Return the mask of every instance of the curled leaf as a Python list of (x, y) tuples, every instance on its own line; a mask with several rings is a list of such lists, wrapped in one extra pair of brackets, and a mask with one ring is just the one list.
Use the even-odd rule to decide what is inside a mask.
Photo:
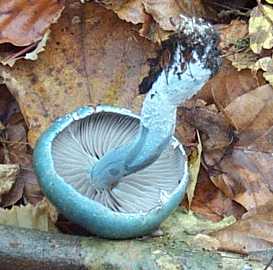
[(191, 203), (193, 199), (194, 193), (198, 178), (201, 162), (202, 144), (198, 130), (197, 131), (198, 144), (196, 148), (192, 153), (189, 159), (189, 169), (190, 183), (187, 188), (187, 195), (189, 203), (189, 206), (191, 206)]
[(193, 14), (196, 16), (200, 16), (204, 15), (204, 9), (202, 4), (200, 0), (190, 1), (163, 0), (142, 0), (146, 12), (151, 15), (154, 19), (160, 26), (164, 30), (170, 31), (175, 29), (174, 25), (172, 24), (171, 19), (176, 17), (180, 14)]
[(255, 63), (255, 66), (254, 66), (256, 70), (261, 69), (264, 71), (263, 76), (272, 86), (273, 84), (273, 61), (272, 57), (264, 57), (260, 59)]
[(121, 19), (134, 24), (144, 23), (145, 17), (145, 13), (144, 8), (141, 1), (139, 0), (115, 1), (117, 0), (108, 1), (110, 0), (103, 0), (99, 2), (105, 7), (105, 8), (113, 10)]
[(52, 23), (56, 22), (64, 8), (64, 1), (62, 0), (26, 1), (28, 0), (12, 0), (8, 1), (0, 1), (0, 8), (1, 12), (0, 23), (0, 43), (10, 43), (17, 46), (26, 46), (41, 40), (47, 30)]
[(250, 47), (254, 53), (261, 53), (262, 49), (271, 49), (273, 46), (273, 33), (272, 29), (273, 25), (273, 9), (271, 6), (265, 5), (261, 5), (256, 7), (252, 10), (251, 15), (249, 22)]

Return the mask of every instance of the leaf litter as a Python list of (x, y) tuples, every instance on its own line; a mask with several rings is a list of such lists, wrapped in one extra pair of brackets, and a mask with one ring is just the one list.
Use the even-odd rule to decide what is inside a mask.
[[(153, 57), (155, 50), (158, 46), (149, 40), (158, 41), (168, 35), (173, 28), (171, 21), (178, 13), (204, 15), (206, 10), (198, 0), (189, 6), (185, 1), (174, 1), (173, 5), (163, 0), (156, 4), (151, 0), (111, 1), (101, 1), (102, 7), (93, 3), (82, 4), (78, 1), (67, 1), (62, 17), (63, 1), (45, 1), (45, 15), (40, 18), (42, 22), (39, 36), (35, 30), (36, 20), (28, 20), (31, 35), (24, 35), (20, 29), (12, 33), (12, 24), (4, 28), (0, 28), (5, 35), (1, 37), (3, 42), (9, 42), (18, 47), (7, 44), (0, 48), (1, 61), (6, 59), (13, 67), (0, 66), (0, 74), (1, 80), (16, 99), (19, 106), (17, 112), (9, 113), (10, 101), (5, 95), (0, 96), (1, 145), (0, 152), (1, 163), (5, 164), (9, 161), (20, 166), (20, 171), (7, 196), (12, 199), (6, 204), (11, 206), (22, 199), (31, 208), (30, 203), (38, 205), (42, 197), (31, 168), (31, 148), (40, 134), (51, 122), (54, 118), (82, 105), (104, 103), (127, 107), (137, 112), (143, 98), (138, 95), (138, 85), (148, 72), (148, 59)], [(246, 253), (272, 247), (272, 238), (273, 224), (271, 220), (273, 157), (272, 86), (272, 6), (260, 4), (253, 8), (248, 22), (236, 19), (220, 27), (221, 45), (225, 59), (222, 69), (216, 77), (211, 80), (197, 96), (179, 110), (177, 132), (177, 136), (182, 138), (189, 156), (195, 156), (190, 163), (196, 183), (190, 192), (190, 209), (215, 222), (227, 216), (235, 216), (238, 222), (209, 235), (218, 243), (217, 248)], [(27, 5), (16, 6), (14, 1), (10, 1), (11, 13), (27, 7)], [(49, 27), (51, 31), (44, 46), (39, 45)], [(33, 62), (22, 60), (14, 62), (21, 57), (37, 59)], [(39, 56), (38, 61), (36, 55), (40, 49), (45, 49)], [(37, 52), (25, 57), (29, 52), (36, 48)], [(12, 195), (12, 188), (17, 187), (21, 188)], [(36, 6), (29, 9), (27, 14), (31, 15)], [(196, 141), (196, 133), (200, 134), (200, 141)], [(148, 39), (139, 36), (138, 31)], [(58, 24), (50, 24), (58, 19)], [(30, 174), (19, 175), (24, 171)], [(12, 206), (19, 212), (24, 211)], [(10, 213), (16, 210), (4, 210)]]

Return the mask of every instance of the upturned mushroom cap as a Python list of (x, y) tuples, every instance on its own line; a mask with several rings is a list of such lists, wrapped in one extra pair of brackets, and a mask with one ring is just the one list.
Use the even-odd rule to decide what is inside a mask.
[(180, 143), (173, 137), (171, 143), (154, 163), (144, 169), (125, 177), (109, 189), (97, 190), (90, 177), (90, 171), (92, 167), (106, 152), (130, 141), (136, 135), (139, 125), (139, 117), (127, 110), (115, 108), (108, 106), (99, 106), (95, 108), (89, 107), (83, 107), (74, 112), (57, 119), (45, 133), (40, 137), (34, 152), (34, 167), (43, 191), (50, 200), (67, 218), (84, 227), (89, 231), (99, 236), (106, 238), (121, 239), (135, 237), (147, 234), (158, 228), (160, 224), (178, 205), (184, 195), (188, 179), (186, 156)]

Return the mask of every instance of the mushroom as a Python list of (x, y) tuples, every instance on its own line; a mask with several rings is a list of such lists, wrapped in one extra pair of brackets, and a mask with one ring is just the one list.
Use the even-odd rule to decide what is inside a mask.
[(218, 37), (211, 25), (201, 19), (189, 18), (181, 15), (176, 34), (172, 35), (169, 39), (162, 43), (162, 50), (155, 62), (160, 63), (167, 58), (167, 62), (153, 67), (140, 86), (142, 92), (149, 90), (144, 101), (140, 116), (133, 114), (130, 110), (103, 105), (95, 107), (86, 106), (57, 119), (42, 135), (37, 142), (34, 153), (34, 168), (43, 191), (50, 201), (69, 219), (85, 228), (92, 233), (104, 238), (117, 239), (123, 239), (141, 236), (150, 233), (158, 228), (160, 224), (179, 204), (184, 196), (188, 181), (187, 159), (182, 146), (174, 136), (177, 106), (194, 95), (218, 70), (220, 63), (217, 47)]

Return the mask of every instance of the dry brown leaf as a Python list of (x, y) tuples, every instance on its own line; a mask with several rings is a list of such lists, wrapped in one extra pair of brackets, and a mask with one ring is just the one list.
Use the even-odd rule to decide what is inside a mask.
[(218, 248), (230, 251), (242, 253), (246, 253), (259, 251), (268, 249), (273, 247), (273, 200), (267, 203), (269, 204), (264, 205), (259, 208), (255, 214), (249, 215), (236, 223), (228, 227), (217, 232), (212, 233), (211, 236), (215, 237), (219, 242)]
[[(225, 151), (226, 147), (228, 147), (232, 141), (230, 137), (230, 129), (229, 125), (223, 117), (214, 106), (205, 106), (205, 103), (198, 99), (195, 101), (193, 100), (187, 103), (187, 107), (180, 108), (178, 116), (178, 121), (177, 134), (180, 139), (181, 136), (184, 144), (183, 138), (187, 137), (186, 144), (188, 153), (194, 144), (192, 133), (195, 134), (187, 125), (191, 125), (199, 129), (202, 135), (202, 141), (206, 147), (205, 146), (204, 153), (205, 153), (210, 149), (221, 149), (221, 153)], [(226, 197), (222, 192), (213, 185), (204, 169), (201, 169), (195, 190), (195, 195), (192, 202), (191, 207), (192, 210), (200, 214), (213, 221), (219, 221), (225, 216), (233, 215), (238, 218), (245, 212), (244, 208), (230, 198)]]
[(251, 91), (264, 83), (263, 77), (262, 79), (259, 73), (255, 76), (250, 70), (243, 70), (239, 72), (233, 67), (229, 61), (224, 61), (221, 69), (215, 77), (206, 84), (202, 90), (198, 95), (199, 98), (204, 99), (208, 103), (214, 103), (220, 108), (224, 108), (232, 102), (233, 100), (247, 92)]
[(167, 38), (169, 34), (160, 28), (160, 27), (153, 18), (153, 17), (144, 10), (144, 6), (141, 0), (132, 0), (122, 1), (112, 0), (110, 1), (106, 0), (102, 0), (98, 3), (106, 8), (114, 11), (118, 16), (121, 19), (134, 24), (142, 24), (142, 25), (138, 32), (141, 36), (146, 38), (151, 41), (155, 42), (159, 42)]
[(11, 67), (20, 59), (34, 60), (38, 60), (38, 55), (39, 53), (44, 51), (45, 49), (46, 44), (49, 37), (50, 30), (46, 30), (48, 31), (46, 32), (41, 40), (28, 46), (23, 47), (19, 47), (13, 46), (10, 44), (4, 44), (0, 45), (0, 61), (3, 65), (7, 65)]
[(208, 176), (207, 172), (201, 167), (198, 180), (195, 191), (195, 195), (192, 202), (191, 206), (191, 210), (198, 214), (199, 214), (206, 218), (215, 222), (218, 222), (227, 216), (233, 216), (238, 219), (245, 213), (245, 209), (234, 201), (226, 196), (212, 183)]
[(0, 43), (10, 43), (17, 46), (26, 46), (41, 40), (47, 30), (52, 23), (56, 22), (61, 14), (64, 7), (64, 1), (62, 0), (26, 1), (28, 0), (12, 0), (8, 1), (2, 0), (0, 2), (1, 17), (0, 18)]
[[(228, 203), (231, 210), (237, 217), (244, 212), (233, 211), (238, 207), (233, 208), (232, 200), (238, 204), (242, 205), (247, 210), (255, 209), (271, 200), (273, 195), (273, 187), (272, 183), (273, 173), (273, 160), (272, 155), (273, 143), (273, 110), (272, 112), (273, 105), (272, 98), (273, 92), (271, 86), (265, 85), (251, 91), (251, 85), (255, 85), (255, 82), (248, 82), (250, 72), (239, 72), (244, 74), (241, 79), (243, 87), (241, 90), (237, 85), (239, 76), (234, 74), (234, 81), (230, 80), (230, 86), (234, 85), (236, 92), (234, 93), (228, 88), (229, 84), (219, 89), (219, 97), (215, 89), (213, 97), (222, 108), (226, 117), (224, 117), (216, 110), (212, 110), (207, 106), (182, 108), (182, 119), (202, 131), (202, 140), (204, 147), (204, 152), (205, 160), (204, 165), (208, 171), (211, 179), (217, 188), (225, 194)], [(206, 202), (206, 200), (200, 200), (199, 195), (196, 195), (196, 201), (194, 199), (192, 208), (196, 211), (209, 215), (207, 208), (200, 203), (196, 206), (196, 202), (201, 201)], [(232, 133), (227, 121), (225, 125), (227, 119), (241, 132), (232, 138)], [(215, 78), (211, 83), (211, 87), (221, 87), (221, 82), (226, 83), (223, 77), (219, 79)], [(214, 209), (221, 205), (220, 201), (214, 200), (210, 206)], [(229, 145), (230, 143), (234, 144), (238, 138), (238, 141), (235, 146)], [(221, 104), (227, 104), (226, 108)], [(222, 101), (221, 97), (225, 97)], [(205, 194), (203, 190), (201, 194)]]
[[(213, 182), (226, 196), (240, 204), (248, 210), (253, 209), (265, 204), (273, 198), (273, 184), (272, 180), (273, 174), (272, 166), (273, 162), (273, 158), (272, 153), (268, 153), (253, 151), (242, 148), (235, 148), (231, 153), (223, 157), (223, 153), (213, 153), (211, 152), (206, 154), (206, 161), (215, 169), (211, 171), (210, 177)], [(218, 161), (222, 158), (221, 162)]]
[(222, 25), (218, 26), (218, 30), (220, 35), (220, 42), (219, 46), (225, 54), (226, 53), (231, 53), (235, 51), (236, 50), (235, 45), (239, 45), (238, 43), (246, 37), (248, 33), (248, 26), (246, 22), (241, 20), (233, 20), (227, 25)]
[[(273, 90), (271, 86), (267, 85), (264, 85), (254, 90), (236, 98), (234, 101), (225, 108), (225, 112), (229, 115), (237, 129), (240, 131), (244, 130), (252, 124), (255, 124), (255, 128), (258, 128), (259, 123), (252, 123), (258, 121), (259, 114), (263, 112), (268, 103), (271, 105), (271, 101), (273, 100)], [(273, 117), (268, 116), (266, 120), (267, 122), (271, 120), (273, 126)], [(263, 115), (264, 118), (267, 115)]]
[(177, 15), (182, 14), (190, 15), (193, 14), (198, 17), (201, 17), (205, 15), (205, 12), (203, 6), (202, 1), (198, 0), (187, 2), (188, 1), (166, 0), (155, 1), (153, 0), (124, 0), (120, 1), (114, 0), (101, 0), (98, 2), (105, 7), (114, 11), (121, 19), (134, 24), (145, 23), (145, 18), (146, 14), (150, 14), (154, 20), (158, 23), (163, 30), (174, 30), (174, 27), (170, 21), (170, 18), (176, 17)]
[(142, 0), (146, 12), (152, 16), (155, 21), (159, 24), (162, 29), (168, 31), (175, 30), (175, 28), (171, 22), (171, 18), (177, 17), (180, 14), (192, 15), (193, 14), (198, 17), (203, 17), (205, 13), (202, 1), (198, 0), (190, 1), (165, 0)]
[(0, 209), (0, 224), (9, 225), (26, 228), (32, 229), (36, 229), (44, 231), (58, 231), (54, 225), (55, 220), (51, 221), (51, 210), (46, 202), (42, 201), (34, 207), (33, 205), (29, 204), (25, 206), (14, 206), (10, 209)]
[(2, 195), (8, 193), (14, 184), (15, 182), (20, 169), (19, 170), (19, 165), (15, 164), (0, 164), (0, 204), (2, 200)]
[(158, 23), (154, 20), (152, 16), (146, 13), (144, 22), (142, 25), (141, 29), (138, 31), (140, 36), (144, 37), (149, 40), (155, 43), (161, 44), (161, 42), (167, 39), (173, 32), (169, 31), (165, 31), (161, 29)]
[[(21, 169), (16, 182), (9, 193), (5, 194), (2, 201), (2, 206), (6, 207), (12, 205), (20, 199), (21, 199), (25, 192), (25, 198), (30, 202), (34, 204), (41, 200), (43, 197), (35, 175), (32, 168), (32, 156), (29, 152), (26, 135), (27, 135), (27, 132), (24, 120), (21, 113), (14, 112), (10, 117), (9, 121), (6, 127), (6, 140), (7, 154), (9, 159), (12, 163), (16, 163), (20, 165)], [(29, 193), (30, 188), (33, 192)]]
[(234, 99), (224, 110), (234, 125), (240, 132), (237, 142), (233, 149), (231, 147), (228, 152), (218, 151), (205, 152), (206, 162), (210, 167), (209, 173), (213, 183), (231, 199), (242, 205), (248, 210), (255, 209), (271, 200), (273, 195), (273, 186), (272, 182), (273, 174), (273, 142), (272, 138), (273, 116), (273, 91), (271, 85), (264, 85), (242, 95)]
[(134, 27), (119, 20), (116, 15), (93, 3), (82, 5), (79, 1), (75, 0), (68, 3), (63, 15), (57, 25), (53, 25), (51, 37), (48, 43), (47, 49), (36, 62), (26, 62), (22, 59), (13, 70), (1, 66), (0, 73), (8, 87), (17, 100), (29, 128), (28, 139), (33, 146), (37, 138), (53, 119), (80, 106), (88, 104), (106, 103), (134, 108), (134, 99), (138, 92), (138, 85), (148, 71), (147, 59), (152, 57), (155, 50), (154, 45), (137, 35)]
[(196, 144), (196, 129), (189, 124), (190, 123), (183, 122), (182, 116), (180, 115), (179, 114), (177, 118), (176, 135), (177, 137), (182, 144), (189, 147), (193, 145), (195, 146)]
[(216, 110), (205, 106), (201, 107), (194, 106), (190, 108), (182, 107), (179, 110), (179, 116), (183, 119), (181, 123), (187, 123), (191, 125), (201, 131), (202, 131), (202, 139), (203, 145), (205, 150), (223, 148), (229, 145), (232, 141), (232, 131), (229, 124), (223, 116)]
[(273, 126), (273, 88), (269, 85), (264, 85), (237, 98), (225, 108), (225, 112), (230, 118), (237, 129), (241, 132), (240, 137), (240, 145), (249, 145), (253, 143), (259, 137), (267, 133), (269, 129)]
[[(4, 163), (12, 163), (22, 165), (25, 159), (26, 147), (26, 133), (25, 124), (21, 114), (18, 111), (18, 107), (13, 97), (9, 101), (4, 112), (4, 118), (6, 125), (1, 137), (0, 141), (4, 151)], [(5, 194), (3, 194), (1, 204), (3, 207), (12, 205), (20, 199), (22, 198), (23, 192), (24, 184), (23, 180), (21, 176), (24, 174), (24, 170), (21, 169), (18, 176), (16, 181), (9, 192)], [(7, 89), (3, 89), (4, 96), (8, 96), (10, 95)], [(12, 145), (15, 141), (16, 145)]]
[(121, 19), (134, 24), (144, 23), (145, 19), (145, 13), (143, 5), (141, 0), (126, 0), (120, 1), (114, 0), (108, 1), (110, 0), (100, 0), (99, 3), (103, 5), (105, 8), (113, 10), (119, 17)]
[(273, 126), (267, 130), (259, 137), (253, 142), (248, 146), (248, 149), (254, 151), (258, 151), (262, 152), (273, 153)]
[(266, 80), (272, 85), (273, 85), (273, 58), (271, 57), (265, 57), (261, 58), (255, 63), (254, 70), (262, 69), (264, 71), (263, 75)]
[(49, 28), (51, 24), (57, 21), (64, 7), (64, 1), (48, 0), (34, 3), (24, 0), (18, 1), (0, 1), (0, 10), (3, 11), (0, 20), (0, 62), (4, 65), (8, 65), (11, 67), (20, 59), (37, 60), (39, 53), (45, 50), (46, 45), (50, 31)]
[[(16, 182), (12, 187), (10, 191), (2, 196), (2, 200), (1, 205), (5, 207), (12, 205), (16, 202), (23, 197), (29, 202), (35, 204), (43, 198), (42, 194), (35, 175), (32, 169), (32, 156), (30, 150), (28, 146), (26, 137), (27, 133), (26, 126), (25, 122), (21, 114), (14, 98), (5, 98), (1, 101), (8, 100), (5, 107), (5, 111), (3, 111), (4, 118), (6, 125), (4, 130), (2, 133), (2, 138), (0, 138), (0, 141), (4, 147), (5, 151), (4, 159), (5, 163), (14, 163), (19, 164), (21, 169)], [(2, 93), (4, 97), (11, 97), (7, 89), (2, 89)]]
[(254, 54), (249, 48), (241, 52), (232, 54), (231, 55), (226, 57), (226, 58), (232, 62), (232, 64), (238, 71), (246, 69), (254, 70), (256, 67), (256, 63), (259, 58), (256, 54)]
[(197, 146), (191, 153), (191, 154), (188, 159), (189, 163), (188, 164), (189, 168), (189, 172), (190, 182), (187, 188), (187, 196), (189, 204), (189, 208), (190, 207), (193, 199), (197, 182), (201, 164), (202, 144), (198, 130), (197, 131), (197, 136), (198, 142)]
[(239, 71), (247, 68), (251, 69), (255, 66), (258, 56), (253, 53), (249, 47), (248, 30), (248, 25), (246, 22), (238, 20), (232, 20), (230, 24), (226, 25), (222, 25), (218, 27), (220, 35), (220, 42), (219, 46), (222, 50), (222, 54), (225, 55), (225, 58), (231, 61), (233, 66)]

